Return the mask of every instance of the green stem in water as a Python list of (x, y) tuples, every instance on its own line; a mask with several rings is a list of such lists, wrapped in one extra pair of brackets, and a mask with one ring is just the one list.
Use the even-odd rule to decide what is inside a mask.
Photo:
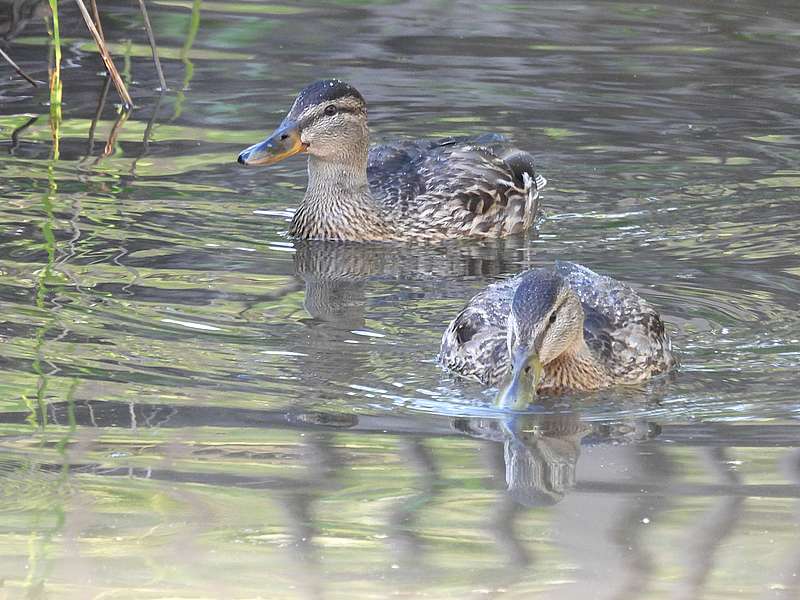
[(50, 110), (50, 122), (52, 138), (52, 160), (58, 160), (59, 154), (60, 125), (62, 118), (62, 96), (61, 63), (62, 58), (58, 8), (58, 0), (49, 0), (52, 16), (52, 20), (50, 33), (53, 51), (53, 60), (49, 70)]

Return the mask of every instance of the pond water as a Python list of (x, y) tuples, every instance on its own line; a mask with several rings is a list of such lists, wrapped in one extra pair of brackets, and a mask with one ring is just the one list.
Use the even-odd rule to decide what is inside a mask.
[[(104, 68), (72, 2), (62, 4), (64, 104), (58, 158), (54, 160), (46, 83), (34, 89), (0, 65), (0, 597), (5, 598), (643, 598), (796, 598), (800, 593), (800, 259), (800, 62), (800, 6), (795, 2), (438, 2), (431, 0), (266, 3), (150, 0), (150, 9), (170, 90), (161, 97), (136, 2), (102, 2), (104, 31), (138, 107), (120, 120), (113, 87), (104, 102)], [(538, 232), (497, 242), (458, 242), (431, 247), (294, 243), (283, 234), (305, 186), (305, 162), (296, 158), (269, 168), (242, 169), (235, 155), (275, 127), (303, 85), (329, 75), (352, 81), (368, 100), (373, 138), (502, 132), (533, 153), (549, 182)], [(513, 416), (492, 409), (492, 392), (442, 374), (435, 361), (441, 333), (466, 300), (492, 280), (558, 259), (574, 260), (630, 283), (662, 312), (682, 363), (673, 376), (642, 387), (560, 397)], [(47, 81), (48, 41), (39, 2), (3, 1), (5, 50), (36, 80)]]

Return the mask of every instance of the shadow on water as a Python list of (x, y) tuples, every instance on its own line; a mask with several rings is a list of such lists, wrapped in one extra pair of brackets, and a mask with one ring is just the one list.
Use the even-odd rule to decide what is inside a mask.
[[(12, 597), (179, 597), (367, 598), (384, 596), (602, 598), (795, 598), (800, 590), (800, 432), (797, 417), (799, 302), (795, 64), (797, 8), (791, 3), (720, 5), (714, 2), (565, 4), (392, 2), (263, 4), (194, 2), (148, 3), (171, 93), (159, 92), (137, 6), (108, 2), (104, 25), (138, 105), (132, 114), (119, 110), (95, 47), (75, 35), (84, 27), (75, 6), (61, 4), (63, 118), (51, 129), (47, 92), (11, 76), (0, 82), (0, 441), (0, 588)], [(430, 247), (290, 241), (283, 235), (306, 182), (303, 162), (289, 162), (264, 170), (241, 170), (234, 156), (281, 116), (302, 84), (329, 74), (353, 80), (368, 100), (373, 137), (456, 135), (498, 130), (533, 151), (550, 184), (543, 195), (544, 216), (536, 232), (495, 242), (453, 242)], [(494, 280), (559, 259), (573, 260), (632, 284), (665, 318), (683, 363), (676, 375), (639, 387), (557, 397), (520, 414), (498, 411), (490, 404), (494, 391), (450, 378), (435, 363), (441, 332), (469, 297)], [(40, 2), (0, 2), (0, 39), (23, 69), (39, 81), (47, 80), (48, 41)]]

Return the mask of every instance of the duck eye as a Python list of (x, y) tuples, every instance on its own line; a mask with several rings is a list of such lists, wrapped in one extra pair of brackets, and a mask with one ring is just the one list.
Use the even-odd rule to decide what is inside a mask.
[(330, 116), (336, 115), (337, 109), (335, 105), (329, 105), (325, 107), (324, 111), (325, 115)]
[(556, 321), (557, 317), (557, 313), (553, 312), (550, 316), (549, 321), (550, 324), (552, 324)]

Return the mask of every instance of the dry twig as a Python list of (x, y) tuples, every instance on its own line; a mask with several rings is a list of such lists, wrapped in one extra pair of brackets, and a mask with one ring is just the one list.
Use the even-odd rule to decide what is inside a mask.
[(11, 58), (11, 57), (0, 48), (0, 55), (16, 72), (33, 86), (38, 88), (38, 84), (19, 67)]
[(96, 0), (91, 0), (90, 2), (92, 11), (92, 15), (94, 20), (95, 25), (101, 38), (105, 41), (104, 33)]
[(151, 49), (153, 60), (159, 79), (161, 92), (166, 91), (167, 87), (160, 61), (155, 39), (149, 17), (144, 0), (139, 0), (139, 4)]
[(111, 77), (117, 91), (125, 106), (129, 108), (133, 106), (133, 102), (123, 81), (111, 58), (110, 54), (102, 36), (95, 25), (91, 17), (83, 0), (76, 0), (85, 22), (99, 50), (104, 63)]

